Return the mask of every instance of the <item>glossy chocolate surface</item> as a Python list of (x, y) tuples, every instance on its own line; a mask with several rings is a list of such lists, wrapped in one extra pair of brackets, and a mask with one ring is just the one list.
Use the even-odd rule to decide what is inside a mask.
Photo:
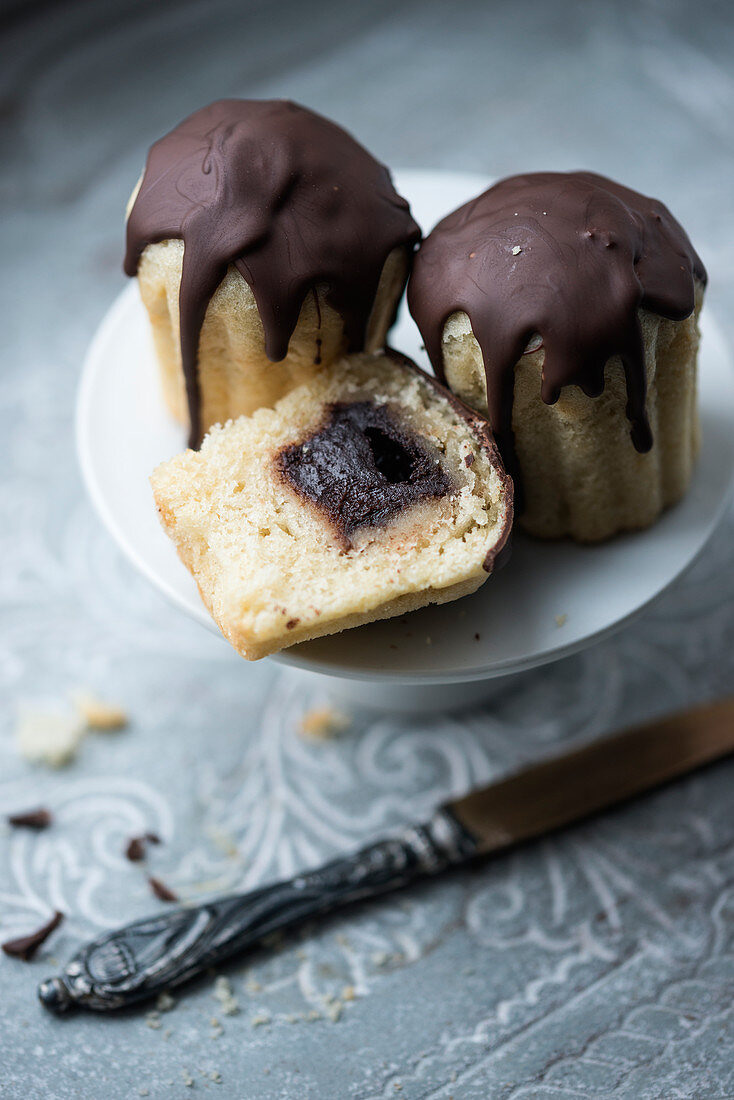
[(638, 309), (643, 308), (673, 320), (682, 320), (694, 310), (696, 280), (704, 284), (707, 275), (685, 232), (663, 204), (590, 172), (543, 173), (516, 176), (503, 180), (441, 221), (426, 239), (417, 255), (408, 291), (410, 309), (420, 329), (437, 376), (444, 378), (441, 340), (445, 322), (454, 311), (466, 312), (482, 352), (486, 379), (489, 416), (506, 462), (514, 473), (512, 426), (514, 367), (534, 337), (540, 335), (544, 349), (541, 395), (544, 402), (554, 404), (565, 386), (576, 384), (589, 396), (598, 396), (604, 390), (604, 368), (611, 356), (620, 355), (625, 370), (631, 438), (638, 451), (647, 451), (653, 443), (645, 408), (646, 388), (645, 358)]

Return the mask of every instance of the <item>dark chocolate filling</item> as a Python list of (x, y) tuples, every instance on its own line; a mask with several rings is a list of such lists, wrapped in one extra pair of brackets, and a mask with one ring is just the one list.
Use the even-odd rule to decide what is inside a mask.
[(422, 438), (403, 426), (386, 406), (363, 401), (350, 404), (338, 403), (329, 406), (327, 418), (319, 428), (297, 444), (285, 446), (276, 456), (276, 466), (286, 481), (300, 496), (313, 503), (327, 517), (345, 548), (349, 548), (354, 534), (363, 528), (383, 526), (420, 501), (440, 498), (454, 491), (454, 483), (437, 455)]
[[(232, 263), (252, 289), (265, 332), (265, 351), (272, 362), (284, 359), (306, 295), (313, 292), (318, 311), (317, 286), (325, 286), (325, 297), (343, 319), (348, 351), (363, 351), (368, 323), (385, 261), (394, 248), (404, 248), (410, 255), (421, 234), (405, 200), (394, 190), (389, 172), (343, 129), (317, 114), (286, 100), (221, 100), (196, 112), (151, 147), (141, 185), (128, 219), (125, 273), (135, 275), (145, 246), (168, 239), (183, 239), (185, 247), (179, 298), (181, 356), (190, 416), (190, 446), (199, 446), (201, 434), (201, 398), (197, 366), (199, 339), (209, 301)], [(316, 362), (321, 358), (319, 341)]]
[(706, 283), (706, 271), (683, 229), (663, 204), (590, 172), (552, 173), (546, 172), (506, 178), (440, 222), (423, 243), (416, 259), (408, 291), (409, 304), (438, 377), (444, 379), (441, 338), (446, 319), (456, 311), (466, 312), (483, 355), (490, 421), (508, 471), (517, 477), (512, 424), (514, 369), (532, 337), (539, 333), (544, 349), (541, 396), (548, 405), (557, 401), (563, 387), (576, 384), (590, 397), (603, 392), (605, 363), (613, 356), (620, 355), (626, 375), (627, 407), (632, 443), (640, 453), (649, 450), (653, 441), (646, 412), (645, 357), (638, 312), (641, 307), (675, 321), (691, 315), (695, 302), (695, 281)]

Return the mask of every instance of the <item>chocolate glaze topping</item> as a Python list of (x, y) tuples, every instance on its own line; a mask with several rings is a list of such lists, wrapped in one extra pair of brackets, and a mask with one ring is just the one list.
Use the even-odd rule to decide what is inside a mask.
[(450, 476), (423, 440), (401, 425), (387, 406), (362, 401), (351, 404), (339, 403), (330, 406), (327, 419), (317, 430), (298, 443), (284, 447), (276, 457), (276, 465), (285, 479), (298, 494), (314, 503), (328, 518), (345, 548), (350, 548), (353, 534), (364, 527), (384, 526), (406, 509), (422, 500), (442, 498), (455, 488)]
[(389, 252), (401, 245), (411, 252), (421, 235), (405, 201), (395, 191), (388, 171), (338, 125), (290, 101), (221, 100), (194, 113), (151, 147), (142, 182), (128, 220), (125, 273), (134, 276), (146, 245), (178, 237), (185, 245), (179, 300), (181, 353), (190, 415), (190, 446), (200, 444), (200, 399), (197, 366), (199, 336), (210, 299), (233, 263), (252, 289), (265, 331), (266, 354), (273, 362), (284, 359), (305, 297), (318, 285), (327, 286), (326, 297), (343, 318), (349, 350), (362, 350), (380, 275)]
[(509, 471), (517, 475), (512, 429), (514, 366), (537, 335), (545, 349), (540, 396), (548, 405), (556, 402), (564, 385), (578, 384), (588, 396), (598, 396), (604, 389), (604, 366), (610, 357), (620, 355), (625, 372), (632, 443), (642, 453), (653, 445), (645, 407), (646, 389), (644, 350), (637, 310), (642, 307), (672, 320), (682, 320), (694, 311), (694, 280), (706, 281), (705, 269), (681, 226), (662, 204), (591, 172), (528, 174), (505, 179), (440, 222), (423, 243), (416, 258), (408, 290), (409, 307), (421, 331), (434, 371), (443, 379), (441, 336), (447, 318), (456, 311), (466, 312), (482, 352), (486, 377), (489, 417)]

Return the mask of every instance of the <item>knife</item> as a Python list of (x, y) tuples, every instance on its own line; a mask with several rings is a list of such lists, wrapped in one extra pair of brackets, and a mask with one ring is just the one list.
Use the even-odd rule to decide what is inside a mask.
[(268, 935), (353, 902), (377, 896), (481, 856), (495, 854), (578, 821), (653, 788), (734, 751), (734, 698), (658, 719), (541, 762), (486, 787), (444, 804), (425, 824), (410, 827), (312, 871), (251, 891), (145, 918), (103, 935), (82, 948), (59, 975), (41, 983), (37, 992), (42, 1005), (59, 1015), (77, 1006), (101, 1012), (122, 1008), (177, 986), (262, 941)]

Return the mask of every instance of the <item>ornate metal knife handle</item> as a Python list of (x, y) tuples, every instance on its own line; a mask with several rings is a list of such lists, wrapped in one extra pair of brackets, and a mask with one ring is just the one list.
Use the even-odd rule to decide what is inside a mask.
[(349, 857), (339, 858), (314, 871), (251, 892), (218, 899), (194, 908), (182, 908), (141, 920), (104, 935), (82, 948), (67, 966), (62, 975), (42, 982), (37, 993), (44, 1007), (60, 1015), (76, 1005), (102, 1012), (123, 1007), (178, 985), (254, 945), (271, 933), (346, 904), (394, 890), (417, 878), (436, 873), (477, 855), (477, 841), (447, 809), (439, 810), (426, 825), (407, 828), (393, 839), (381, 840)]

